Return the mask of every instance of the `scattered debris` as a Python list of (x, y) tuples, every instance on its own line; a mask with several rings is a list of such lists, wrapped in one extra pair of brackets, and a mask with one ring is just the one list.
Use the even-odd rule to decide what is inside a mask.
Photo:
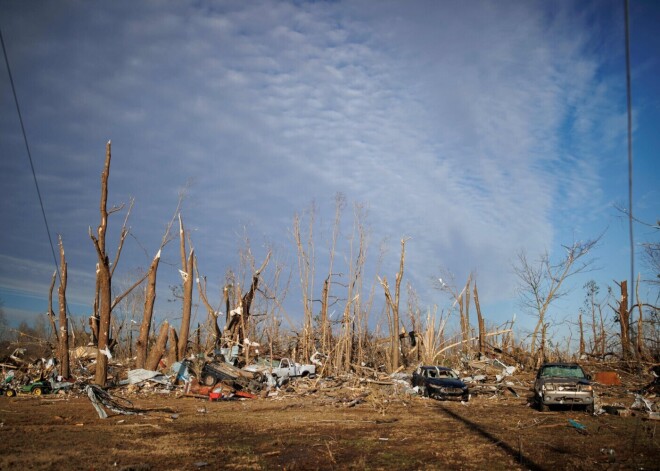
[(584, 425), (572, 419), (569, 419), (568, 422), (571, 426), (581, 433), (586, 434), (587, 432), (587, 427)]

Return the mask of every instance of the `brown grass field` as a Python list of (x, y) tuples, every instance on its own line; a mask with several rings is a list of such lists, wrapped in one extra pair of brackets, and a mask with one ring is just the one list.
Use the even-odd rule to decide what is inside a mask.
[[(0, 397), (0, 469), (160, 470), (231, 469), (324, 469), (478, 469), (482, 470), (539, 469), (660, 469), (660, 435), (656, 421), (648, 420), (642, 414), (623, 417), (604, 414), (595, 416), (576, 410), (565, 410), (542, 413), (529, 406), (526, 398), (477, 396), (468, 403), (438, 401), (414, 396), (390, 395), (375, 387), (363, 403), (353, 406), (321, 391), (303, 396), (282, 394), (270, 398), (211, 402), (170, 393), (130, 397), (135, 406), (146, 408), (172, 407), (173, 412), (151, 412), (141, 415), (121, 415), (110, 412), (108, 419), (100, 419), (86, 396), (73, 394), (63, 395)], [(569, 418), (587, 427), (582, 431), (570, 425)], [(341, 392), (350, 398), (350, 388)]]

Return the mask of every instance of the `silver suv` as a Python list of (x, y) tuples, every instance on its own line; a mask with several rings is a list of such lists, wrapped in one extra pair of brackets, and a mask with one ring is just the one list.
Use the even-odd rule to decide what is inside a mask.
[(594, 393), (590, 378), (577, 363), (546, 363), (541, 366), (537, 374), (534, 386), (534, 398), (540, 411), (547, 411), (550, 405), (558, 405), (579, 406), (584, 407), (588, 413), (594, 413)]

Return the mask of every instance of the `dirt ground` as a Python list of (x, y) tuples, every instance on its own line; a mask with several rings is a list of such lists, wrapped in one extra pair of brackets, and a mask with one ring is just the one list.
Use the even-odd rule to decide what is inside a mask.
[[(403, 395), (391, 396), (376, 387), (364, 402), (353, 407), (321, 393), (302, 397), (282, 395), (268, 398), (211, 402), (170, 393), (130, 398), (135, 405), (144, 408), (172, 407), (172, 412), (151, 412), (141, 415), (121, 415), (110, 412), (108, 419), (100, 419), (87, 396), (76, 394), (63, 395), (0, 397), (0, 469), (164, 470), (229, 469), (504, 469), (660, 469), (660, 433), (657, 421), (645, 420), (644, 415), (622, 417), (605, 414), (594, 416), (581, 411), (565, 410), (542, 413), (528, 406), (526, 398), (477, 396), (466, 404)], [(587, 428), (582, 431), (569, 423), (570, 418)]]

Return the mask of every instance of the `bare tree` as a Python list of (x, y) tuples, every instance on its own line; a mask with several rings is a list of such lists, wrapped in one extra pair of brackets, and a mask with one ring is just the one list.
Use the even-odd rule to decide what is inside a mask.
[(480, 305), (477, 286), (476, 281), (474, 282), (473, 292), (478, 322), (479, 340), (479, 353), (484, 356), (486, 352), (486, 343), (485, 339), (486, 333), (484, 321), (481, 310)]
[(518, 263), (514, 267), (514, 271), (518, 278), (519, 284), (518, 290), (522, 305), (535, 317), (537, 321), (530, 340), (529, 352), (533, 355), (537, 347), (537, 340), (540, 330), (546, 323), (546, 317), (549, 308), (553, 302), (567, 294), (568, 290), (564, 286), (565, 281), (576, 274), (585, 272), (590, 268), (592, 261), (584, 260), (599, 240), (595, 239), (584, 242), (577, 242), (570, 246), (563, 246), (566, 252), (565, 256), (555, 263), (551, 262), (549, 255), (546, 251), (537, 262), (530, 262), (522, 250), (518, 255)]
[(408, 238), (401, 238), (401, 253), (399, 270), (395, 277), (395, 289), (394, 298), (392, 297), (388, 282), (385, 276), (382, 278), (378, 278), (384, 290), (386, 301), (386, 312), (388, 317), (390, 338), (390, 371), (396, 371), (399, 367), (399, 352), (400, 348), (399, 331), (400, 324), (399, 315), (400, 287), (403, 276), (405, 257), (405, 244)]
[[(330, 346), (332, 335), (332, 331), (328, 316), (328, 312), (330, 305), (330, 298), (333, 273), (333, 267), (337, 241), (340, 228), (341, 215), (345, 204), (345, 197), (342, 193), (337, 193), (335, 199), (335, 216), (330, 249), (329, 250), (329, 263), (328, 274), (323, 284), (321, 300), (320, 320), (321, 346), (321, 352), (327, 356), (330, 352)], [(298, 243), (300, 236), (296, 237), (299, 253), (300, 255), (300, 244)]]
[[(315, 214), (315, 208), (312, 204), (309, 215), (307, 238), (303, 241), (303, 235), (301, 229), (301, 219), (297, 214), (294, 219), (293, 235), (297, 247), (301, 289), (302, 290), (303, 312), (303, 323), (301, 339), (303, 355), (308, 356), (314, 342), (313, 335), (313, 295), (314, 289), (315, 255), (313, 233)], [(329, 291), (329, 284), (327, 288)]]
[[(95, 236), (90, 226), (89, 234), (97, 254), (96, 277), (95, 310), (93, 319), (97, 319), (97, 364), (95, 372), (95, 383), (104, 387), (107, 379), (108, 360), (113, 344), (110, 337), (111, 316), (113, 308), (136, 287), (143, 281), (147, 274), (130, 287), (123, 293), (112, 300), (112, 277), (117, 266), (124, 242), (129, 232), (127, 226), (133, 202), (131, 202), (122, 226), (118, 248), (112, 263), (106, 249), (106, 235), (109, 215), (124, 209), (122, 205), (107, 209), (108, 191), (108, 183), (110, 171), (111, 155), (111, 141), (107, 142), (104, 169), (101, 175), (100, 222)], [(94, 333), (95, 324), (93, 321), (92, 328)]]

